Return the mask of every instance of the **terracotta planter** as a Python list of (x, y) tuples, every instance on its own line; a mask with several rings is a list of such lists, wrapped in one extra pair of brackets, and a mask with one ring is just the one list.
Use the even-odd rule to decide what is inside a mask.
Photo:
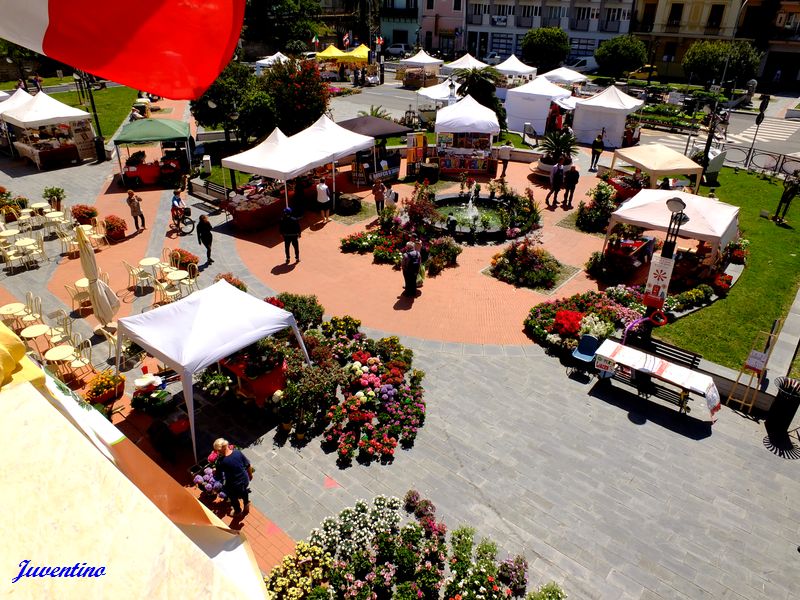
[(108, 390), (99, 396), (91, 400), (91, 403), (107, 404), (117, 399), (123, 395), (125, 387), (124, 381), (120, 381), (114, 389)]
[(125, 231), (121, 229), (116, 229), (112, 231), (107, 231), (106, 235), (108, 239), (112, 241), (117, 242), (121, 241), (125, 239), (126, 235)]
[(80, 225), (90, 225), (93, 217), (75, 217), (75, 219), (78, 223)]
[(282, 423), (281, 426), (282, 430), (286, 432), (287, 432), (291, 431), (292, 427), (292, 423), (290, 422), (286, 422), (288, 423)]

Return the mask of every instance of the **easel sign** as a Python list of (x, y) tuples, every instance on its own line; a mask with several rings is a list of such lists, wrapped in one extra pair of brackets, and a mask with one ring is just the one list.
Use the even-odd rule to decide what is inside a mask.
[(766, 364), (769, 356), (767, 353), (755, 350), (751, 350), (744, 367), (757, 373), (761, 373), (766, 368)]
[(651, 263), (645, 290), (644, 299), (644, 303), (647, 307), (659, 309), (663, 307), (674, 266), (674, 259), (661, 256), (653, 256)]

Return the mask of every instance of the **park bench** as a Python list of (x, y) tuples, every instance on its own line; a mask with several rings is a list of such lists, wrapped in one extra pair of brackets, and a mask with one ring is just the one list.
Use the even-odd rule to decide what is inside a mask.
[(190, 179), (188, 183), (188, 193), (204, 202), (213, 206), (213, 211), (224, 211), (226, 216), (226, 222), (230, 214), (228, 210), (224, 208), (229, 190), (223, 186), (207, 180)]

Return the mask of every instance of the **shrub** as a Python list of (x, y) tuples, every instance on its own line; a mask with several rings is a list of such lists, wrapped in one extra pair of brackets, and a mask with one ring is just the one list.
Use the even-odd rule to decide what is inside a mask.
[(421, 499), (420, 493), (413, 489), (409, 489), (404, 498), (404, 507), (407, 512), (411, 513), (415, 512), (418, 505)]
[(228, 282), (228, 283), (244, 292), (247, 292), (247, 285), (241, 280), (236, 277), (229, 272), (219, 274), (215, 277), (214, 282), (219, 282), (217, 281), (224, 280)]
[(616, 191), (611, 185), (601, 181), (586, 194), (593, 200), (587, 205), (583, 200), (579, 204), (576, 225), (580, 230), (587, 232), (595, 232), (604, 231), (608, 225), (610, 216), (616, 209)]
[(427, 274), (433, 276), (439, 274), (444, 268), (449, 267), (456, 266), (458, 257), (462, 251), (461, 246), (457, 244), (452, 237), (441, 237), (431, 241), (428, 250), (428, 259), (426, 263)]
[(505, 251), (496, 255), (492, 260), (491, 273), (494, 277), (517, 286), (548, 289), (554, 286), (561, 272), (562, 266), (554, 257), (541, 246), (538, 240), (530, 237), (519, 240), (513, 241)]
[(299, 328), (303, 331), (317, 327), (321, 324), (324, 312), (324, 308), (318, 301), (316, 295), (306, 295), (287, 293), (280, 293), (276, 298), (284, 304), (284, 309), (292, 313), (296, 320)]
[(361, 321), (350, 316), (341, 317), (332, 317), (330, 321), (321, 323), (321, 330), (324, 335), (331, 339), (335, 339), (341, 336), (350, 337), (358, 333), (361, 325)]
[(107, 233), (113, 235), (123, 233), (127, 230), (127, 224), (124, 219), (118, 216), (114, 215), (109, 215), (104, 219), (104, 223), (105, 227)]
[(98, 213), (97, 209), (92, 206), (84, 204), (76, 204), (71, 207), (71, 213), (73, 218), (77, 220), (90, 220), (93, 218), (97, 217)]
[(526, 600), (566, 600), (567, 594), (554, 582), (550, 582), (540, 587), (537, 591), (532, 591), (527, 595)]
[(365, 231), (353, 234), (341, 239), (340, 244), (340, 248), (342, 252), (356, 252), (361, 254), (373, 251), (376, 246), (385, 242), (385, 238), (378, 233)]
[(588, 275), (597, 280), (601, 280), (604, 274), (607, 264), (604, 254), (600, 251), (596, 251), (591, 254), (589, 260), (585, 263), (584, 268)]

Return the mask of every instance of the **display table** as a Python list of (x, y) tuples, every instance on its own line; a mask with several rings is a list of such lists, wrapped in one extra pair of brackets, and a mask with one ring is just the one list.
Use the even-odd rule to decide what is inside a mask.
[(70, 144), (63, 144), (59, 147), (54, 147), (46, 143), (38, 143), (32, 146), (15, 140), (14, 147), (21, 157), (27, 158), (36, 165), (39, 170), (68, 163), (74, 163), (79, 162), (80, 158), (77, 146)]
[(257, 407), (263, 407), (266, 401), (271, 398), (275, 391), (284, 389), (286, 385), (285, 370), (288, 366), (284, 362), (281, 368), (276, 368), (269, 372), (254, 379), (245, 376), (245, 363), (243, 359), (231, 358), (233, 359), (224, 359), (219, 362), (221, 366), (236, 376), (240, 394), (254, 399)]
[(624, 241), (614, 244), (610, 244), (606, 251), (606, 258), (615, 265), (631, 268), (638, 268), (643, 264), (649, 262), (653, 254), (655, 246), (655, 238), (651, 237), (643, 237), (642, 239), (633, 241)]
[(245, 231), (258, 231), (276, 223), (280, 220), (285, 204), (284, 199), (271, 196), (261, 195), (257, 197), (246, 197), (238, 195), (231, 199), (221, 201), (221, 208), (231, 214), (233, 223), (236, 228)]
[(491, 177), (495, 177), (497, 173), (497, 160), (493, 158), (489, 157), (480, 158), (465, 154), (440, 154), (438, 160), (441, 174), (459, 174), (466, 171), (468, 174), (477, 175), (488, 175)]
[(636, 186), (632, 185), (627, 181), (621, 177), (614, 177), (609, 178), (608, 183), (616, 190), (617, 194), (615, 201), (619, 203), (636, 195), (643, 188), (640, 186)]

